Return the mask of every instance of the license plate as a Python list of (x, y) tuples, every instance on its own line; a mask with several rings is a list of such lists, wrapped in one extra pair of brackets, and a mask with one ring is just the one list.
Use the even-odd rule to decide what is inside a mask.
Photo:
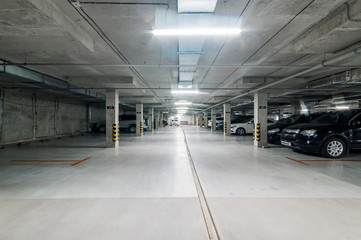
[(285, 146), (291, 146), (291, 142), (283, 141), (281, 141), (281, 144)]

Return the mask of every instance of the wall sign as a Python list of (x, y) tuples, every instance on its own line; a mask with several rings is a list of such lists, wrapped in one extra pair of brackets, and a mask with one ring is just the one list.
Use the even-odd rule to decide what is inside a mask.
[(259, 106), (259, 109), (267, 109), (267, 107), (265, 106)]
[(107, 109), (114, 109), (114, 106), (107, 106)]

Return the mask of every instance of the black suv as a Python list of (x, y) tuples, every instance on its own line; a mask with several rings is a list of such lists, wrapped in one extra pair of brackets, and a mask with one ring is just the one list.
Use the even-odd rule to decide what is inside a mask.
[(281, 144), (288, 147), (305, 152), (320, 154), (330, 158), (337, 158), (341, 157), (351, 149), (361, 149), (361, 110), (351, 110), (349, 111), (338, 111), (326, 113), (309, 123), (299, 124), (288, 127), (283, 130), (281, 136)]
[(276, 144), (280, 144), (280, 138), (282, 130), (287, 127), (293, 125), (301, 123), (308, 123), (312, 120), (320, 116), (320, 114), (307, 114), (309, 115), (303, 114), (296, 114), (298, 115), (293, 115), (287, 118), (285, 118), (281, 119), (274, 124), (268, 126), (268, 142), (271, 143)]

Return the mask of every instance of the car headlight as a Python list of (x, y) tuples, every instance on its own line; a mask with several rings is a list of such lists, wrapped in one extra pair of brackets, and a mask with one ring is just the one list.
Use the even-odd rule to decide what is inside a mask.
[(274, 128), (276, 129), (269, 130), (268, 133), (275, 133), (280, 132), (280, 129), (278, 128)]
[(315, 129), (308, 129), (310, 130), (305, 130), (300, 133), (300, 134), (304, 136), (309, 136), (307, 137), (311, 136), (314, 136), (317, 130)]
[(231, 125), (231, 128), (235, 128), (237, 126)]

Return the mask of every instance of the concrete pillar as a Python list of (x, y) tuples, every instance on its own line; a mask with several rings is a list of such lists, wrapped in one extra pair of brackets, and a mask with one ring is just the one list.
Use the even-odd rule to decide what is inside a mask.
[(159, 129), (160, 127), (160, 113), (158, 110), (156, 118), (157, 125), (156, 123), (157, 126), (156, 129)]
[(231, 111), (230, 104), (228, 103), (224, 104), (223, 103), (224, 112), (223, 110), (224, 114), (224, 130), (223, 128), (224, 134), (225, 136), (229, 136), (231, 135), (230, 131), (231, 123)]
[(152, 132), (154, 131), (154, 108), (150, 108), (149, 111), (149, 122), (148, 120), (149, 124), (149, 130), (147, 131)]
[(291, 115), (300, 114), (301, 108), (300, 104), (298, 103), (292, 103), (290, 110)]
[(211, 128), (212, 132), (215, 131), (216, 131), (216, 108), (212, 108), (211, 111)]
[(118, 133), (119, 113), (119, 95), (117, 91), (115, 90), (107, 90), (106, 93), (106, 147), (109, 148), (118, 148)]
[(281, 107), (279, 110), (279, 119), (283, 119), (284, 110), (285, 109)]
[(143, 105), (141, 102), (140, 104), (136, 104), (136, 135), (139, 136), (143, 136)]
[[(255, 131), (256, 137), (255, 135), (254, 145), (258, 147), (266, 147), (267, 145), (267, 93), (261, 92), (256, 92), (254, 95), (254, 122), (256, 130)], [(260, 136), (257, 136), (258, 131), (257, 130), (257, 124), (260, 124), (260, 127), (259, 132)]]
[(207, 128), (208, 128), (208, 113), (206, 112), (204, 112), (204, 127)]
[(200, 127), (203, 127), (203, 116), (199, 116), (200, 123), (199, 124)]

